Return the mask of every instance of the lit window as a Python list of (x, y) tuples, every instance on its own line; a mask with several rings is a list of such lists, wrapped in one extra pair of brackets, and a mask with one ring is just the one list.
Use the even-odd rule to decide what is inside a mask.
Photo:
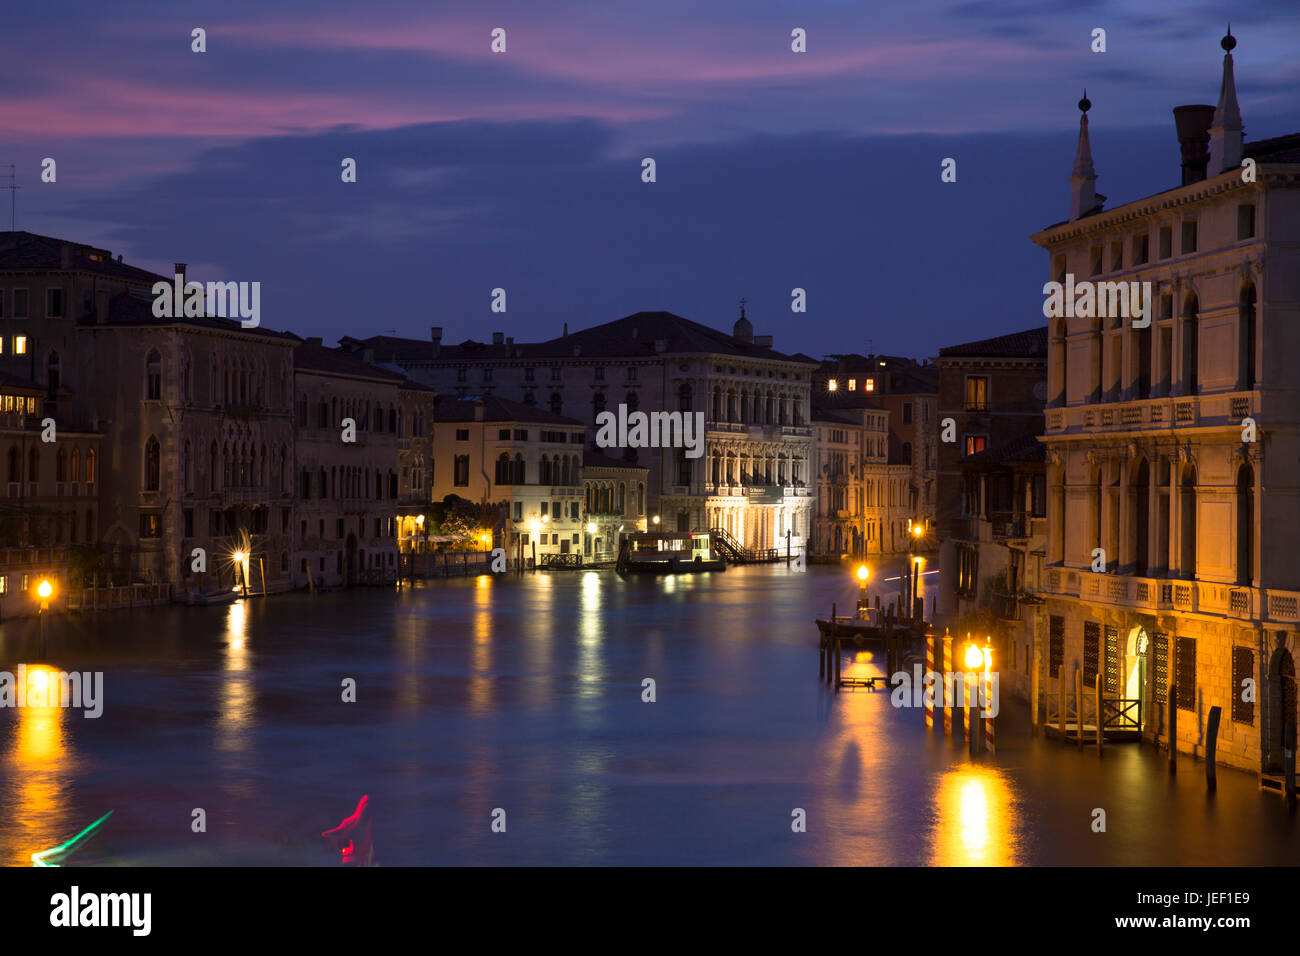
[(26, 354), (27, 348), (27, 337), (23, 335), (16, 335), (14, 338), (14, 354)]
[(856, 391), (856, 379), (848, 379), (848, 390), (852, 391)]
[(864, 382), (864, 390), (870, 392), (874, 392), (874, 379), (865, 379)]
[(828, 390), (833, 392), (837, 390), (838, 384), (836, 379), (830, 379), (828, 382)]
[(8, 586), (7, 588), (8, 579), (8, 575), (0, 575), (0, 594), (4, 594), (8, 593)]

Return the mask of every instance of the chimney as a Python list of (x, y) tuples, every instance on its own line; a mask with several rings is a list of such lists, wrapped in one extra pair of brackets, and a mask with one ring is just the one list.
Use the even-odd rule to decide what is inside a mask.
[(566, 337), (568, 336), (568, 325), (566, 321), (563, 326), (563, 336)]
[(1210, 128), (1216, 108), (1208, 105), (1185, 105), (1173, 109), (1182, 158), (1181, 168), (1182, 172), (1181, 184), (1186, 185), (1204, 180), (1207, 176), (1207, 171), (1210, 159)]
[(507, 349), (507, 356), (511, 358), (515, 357), (514, 337), (507, 337), (505, 341)]
[(771, 348), (773, 344), (773, 335), (762, 335), (760, 336), (755, 336), (754, 343), (757, 347), (767, 348)]
[(318, 346), (322, 346), (322, 337), (308, 337), (305, 342), (309, 345)]
[(181, 277), (182, 289), (186, 280), (187, 264), (182, 262), (178, 262), (174, 264), (174, 273)]
[(492, 345), (500, 345), (504, 343), (504, 333), (499, 331), (493, 332), (492, 341)]
[(432, 354), (436, 359), (440, 352), (440, 345), (443, 332), (442, 327), (431, 327)]
[(483, 399), (480, 399), (475, 402), (475, 422), (481, 422), (484, 420), (485, 411)]
[(108, 320), (108, 311), (109, 295), (108, 291), (96, 291), (95, 296), (95, 318), (96, 324), (106, 324)]

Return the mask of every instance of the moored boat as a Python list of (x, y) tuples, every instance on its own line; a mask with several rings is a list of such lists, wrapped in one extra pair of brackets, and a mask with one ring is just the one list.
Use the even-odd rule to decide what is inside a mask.
[(691, 573), (726, 570), (726, 563), (713, 553), (708, 532), (661, 532), (634, 532), (623, 537), (616, 567), (619, 573), (650, 573), (665, 574)]

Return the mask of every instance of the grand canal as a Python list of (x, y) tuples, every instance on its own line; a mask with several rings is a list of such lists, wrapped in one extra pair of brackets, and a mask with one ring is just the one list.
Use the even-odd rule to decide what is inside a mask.
[[(959, 745), (926, 735), (921, 711), (893, 708), (886, 692), (830, 692), (817, 682), (814, 616), (852, 605), (856, 588), (840, 569), (769, 566), (693, 576), (621, 580), (610, 571), (433, 581), (397, 592), (372, 590), (254, 599), (224, 608), (171, 608), (52, 620), (44, 664), (104, 674), (103, 715), (90, 720), (74, 709), (0, 709), (0, 860), (20, 866), (112, 809), (105, 828), (68, 862), (72, 865), (338, 865), (338, 854), (318, 833), (338, 823), (366, 793), (375, 809), (375, 853), (382, 864), (1285, 864), (1296, 860), (1298, 823), (1247, 774), (1220, 769), (1217, 793), (1206, 795), (1201, 765), (1185, 758), (1176, 777), (1150, 748), (1114, 745), (1102, 757), (1029, 736), (1025, 708), (1005, 701), (997, 754), (971, 762)], [(0, 670), (42, 661), (34, 621), (0, 625)], [(794, 809), (806, 811), (807, 833), (791, 832)], [(1107, 832), (1092, 830), (1094, 808), (1107, 810)], [(490, 829), (495, 808), (505, 810), (506, 833)], [(646, 677), (656, 681), (656, 702), (641, 701)], [(356, 703), (342, 702), (342, 684), (356, 680)], [(207, 832), (192, 831), (193, 811), (203, 809)]]

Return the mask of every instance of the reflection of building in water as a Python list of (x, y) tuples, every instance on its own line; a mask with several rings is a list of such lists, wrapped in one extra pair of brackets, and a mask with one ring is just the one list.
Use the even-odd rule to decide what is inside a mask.
[[(1222, 707), (1217, 759), (1261, 771), (1282, 766), (1284, 724), (1296, 721), (1293, 656), (1300, 627), (1300, 565), (1295, 556), (1295, 529), (1300, 523), (1300, 378), (1300, 344), (1300, 134), (1244, 144), (1230, 54), (1224, 57), (1218, 106), (1179, 106), (1174, 113), (1182, 152), (1181, 184), (1105, 212), (1096, 191), (1085, 98), (1071, 188), (1070, 216), (1033, 237), (1049, 254), (1050, 281), (1082, 276), (1101, 283), (1151, 282), (1155, 299), (1148, 327), (1112, 318), (1052, 317), (1050, 327), (1045, 443), (1048, 455), (1047, 630), (1044, 657), (1049, 686), (1081, 669), (1086, 687), (1100, 674), (1106, 696), (1137, 695), (1145, 736), (1167, 738), (1168, 700), (1179, 709), (1177, 749), (1202, 754), (1210, 707)], [(1254, 160), (1253, 176), (1243, 174), (1242, 159)], [(1246, 680), (1255, 682), (1259, 699), (1250, 700)]]

